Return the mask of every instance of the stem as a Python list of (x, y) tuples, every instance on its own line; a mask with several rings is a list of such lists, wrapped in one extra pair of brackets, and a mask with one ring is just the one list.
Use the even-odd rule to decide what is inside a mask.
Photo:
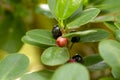
[(60, 24), (61, 28), (65, 29), (64, 28), (63, 20), (60, 20)]

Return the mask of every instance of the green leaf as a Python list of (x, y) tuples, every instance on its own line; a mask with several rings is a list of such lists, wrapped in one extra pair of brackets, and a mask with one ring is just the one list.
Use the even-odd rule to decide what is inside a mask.
[(25, 26), (23, 22), (20, 18), (14, 18), (14, 15), (13, 17), (12, 13), (6, 11), (4, 15), (5, 15), (4, 18), (0, 23), (0, 38), (1, 36), (0, 43), (0, 48), (10, 53), (15, 52), (16, 52), (21, 48), (23, 44), (21, 40), (21, 37), (25, 34), (26, 30), (24, 26)]
[(100, 80), (118, 80), (120, 79), (116, 79), (111, 77), (107, 77), (99, 79)]
[(116, 21), (120, 23), (120, 15), (119, 13), (116, 17)]
[(120, 78), (120, 74), (112, 69), (112, 74), (114, 78)]
[(95, 55), (91, 55), (84, 58), (84, 65), (86, 65), (89, 70), (92, 71), (100, 70), (104, 70), (108, 68), (110, 67), (103, 61), (103, 60), (99, 54), (93, 54)]
[(47, 49), (42, 53), (41, 58), (42, 63), (46, 65), (53, 66), (62, 64), (66, 63), (69, 59), (70, 56), (69, 55), (68, 49), (66, 47), (60, 48), (62, 47), (51, 47)]
[(71, 38), (75, 36), (83, 36), (93, 33), (98, 32), (95, 30), (88, 30), (84, 31), (79, 31), (70, 33), (64, 34), (61, 36), (64, 37)]
[(67, 26), (69, 29), (74, 28), (78, 28), (83, 25), (89, 23), (91, 21), (99, 14), (100, 10), (96, 8), (89, 8), (91, 9), (87, 9), (82, 12), (74, 17), (73, 16), (73, 20), (72, 18), (71, 20), (67, 25)]
[(114, 24), (120, 31), (120, 22), (115, 22)]
[(56, 45), (56, 41), (53, 37), (52, 34), (53, 33), (47, 30), (37, 29), (33, 29), (35, 30), (28, 31), (24, 37), (23, 36), (22, 41), (30, 44), (44, 48), (50, 47), (51, 46), (55, 46)]
[(19, 80), (50, 80), (51, 76), (52, 78), (53, 72), (54, 71), (46, 70), (42, 70), (42, 71), (30, 73), (31, 74), (27, 74), (20, 78), (22, 79)]
[(21, 76), (22, 74), (23, 76), (23, 72), (24, 74), (27, 69), (29, 64), (29, 60), (28, 59), (25, 55), (21, 54), (11, 54), (9, 55), (3, 59), (0, 63), (0, 80), (13, 80)]
[(96, 5), (100, 4), (104, 1), (106, 0), (88, 0), (88, 6), (92, 5)]
[(86, 56), (84, 59), (84, 65), (89, 66), (97, 63), (103, 60), (99, 54), (92, 54), (94, 55)]
[(109, 37), (110, 35), (111, 34), (107, 31), (102, 29), (96, 29), (96, 31), (97, 32), (93, 33), (83, 36), (81, 36), (81, 40), (79, 41), (84, 42), (97, 42)]
[(95, 64), (88, 66), (87, 67), (90, 71), (103, 70), (104, 70), (110, 67), (103, 61), (102, 61), (100, 62), (99, 62)]
[(63, 37), (69, 37), (80, 36), (80, 42), (96, 42), (106, 38), (109, 37), (110, 33), (108, 31), (101, 29), (95, 29), (93, 30), (79, 31), (78, 32), (70, 33), (63, 35)]
[(82, 65), (77, 63), (70, 63), (65, 65), (64, 65), (57, 69), (53, 75), (51, 80), (91, 80), (89, 78), (89, 74), (87, 69)]
[(104, 40), (100, 42), (99, 47), (100, 54), (106, 63), (111, 67), (117, 72), (120, 74), (120, 53), (119, 55), (120, 51), (120, 43), (114, 40)]
[(65, 25), (71, 21), (73, 17), (74, 18), (77, 14), (81, 13), (82, 9), (83, 11), (83, 5), (80, 5), (78, 9), (68, 18), (64, 20), (64, 23)]
[(42, 14), (50, 18), (54, 18), (54, 17), (50, 11), (50, 10), (47, 4), (40, 4), (40, 5), (36, 7), (35, 12), (38, 14)]
[(116, 30), (114, 34), (115, 35), (115, 39), (119, 41), (120, 43), (120, 30)]
[(99, 16), (92, 20), (91, 22), (96, 22), (94, 23), (98, 22), (102, 22), (109, 21), (114, 21), (115, 19), (113, 15), (101, 15), (103, 16)]
[(70, 1), (66, 0), (48, 0), (48, 3), (51, 10), (56, 16), (59, 20), (64, 20), (72, 15), (79, 7), (82, 1), (83, 0), (68, 0)]
[(106, 26), (107, 27), (111, 30), (114, 31), (118, 30), (118, 29), (114, 24), (113, 22), (104, 22), (104, 23)]
[(56, 17), (54, 9), (56, 4), (56, 0), (46, 0), (48, 1), (48, 5), (50, 9), (51, 12), (56, 19)]
[(119, 12), (120, 11), (119, 7), (120, 9), (120, 4), (119, 6), (120, 0), (112, 1), (114, 0), (98, 0), (102, 2), (98, 4), (94, 7), (96, 7), (100, 9), (104, 12), (112, 13), (117, 12)]

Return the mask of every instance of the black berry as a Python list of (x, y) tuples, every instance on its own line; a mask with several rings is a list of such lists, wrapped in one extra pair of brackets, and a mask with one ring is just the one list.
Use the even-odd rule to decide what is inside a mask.
[(71, 58), (74, 59), (76, 62), (83, 63), (83, 58), (78, 54), (75, 55)]
[(71, 42), (76, 43), (74, 42), (79, 42), (80, 41), (80, 37), (78, 36), (74, 36), (76, 37), (72, 37)]
[(58, 25), (55, 25), (52, 30), (53, 37), (56, 39), (63, 34), (62, 33), (60, 30), (60, 29)]
[[(78, 36), (74, 36), (73, 38), (72, 36), (71, 42), (76, 43), (74, 42), (79, 42), (80, 41), (80, 37)], [(77, 32), (74, 30), (72, 30), (70, 33)]]

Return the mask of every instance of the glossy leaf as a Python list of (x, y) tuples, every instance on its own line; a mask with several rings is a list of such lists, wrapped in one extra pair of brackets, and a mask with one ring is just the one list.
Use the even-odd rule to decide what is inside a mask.
[(102, 29), (96, 29), (96, 31), (97, 32), (93, 33), (83, 36), (81, 36), (81, 40), (79, 41), (84, 42), (97, 42), (109, 37), (110, 35), (111, 34), (107, 31)]
[(66, 63), (69, 59), (70, 56), (69, 55), (68, 49), (66, 47), (60, 48), (62, 47), (51, 47), (47, 49), (42, 53), (41, 58), (42, 63), (46, 65), (53, 66), (62, 64)]
[(98, 22), (102, 22), (109, 21), (114, 21), (115, 20), (114, 16), (110, 15), (101, 15), (103, 16), (99, 16), (92, 20), (91, 22), (96, 22), (94, 23)]
[(84, 59), (84, 65), (86, 65), (89, 70), (92, 71), (101, 70), (105, 70), (105, 69), (110, 67), (103, 61), (102, 57), (98, 54), (92, 54), (94, 55), (86, 56)]
[(100, 42), (99, 47), (100, 54), (106, 63), (111, 67), (117, 72), (120, 74), (120, 53), (119, 55), (120, 51), (120, 43), (114, 40), (104, 40)]
[(92, 8), (85, 10), (77, 15), (73, 18), (71, 20), (67, 25), (68, 28), (78, 28), (83, 25), (89, 23), (91, 21), (99, 14), (100, 10), (96, 8)]
[(120, 41), (120, 30), (116, 30), (114, 34), (115, 35), (115, 39), (119, 41)]
[(53, 75), (51, 80), (90, 80), (88, 71), (83, 65), (76, 63), (72, 63), (64, 65), (57, 69)]
[(80, 36), (80, 42), (96, 42), (106, 38), (109, 37), (110, 33), (108, 31), (101, 29), (95, 29), (93, 30), (80, 31), (78, 32), (70, 33), (63, 35), (63, 37), (67, 37)]
[(84, 65), (89, 66), (97, 63), (103, 60), (99, 54), (92, 54), (94, 55), (86, 56), (84, 59)]
[[(119, 6), (120, 8), (119, 2), (120, 4), (120, 0), (112, 1), (114, 0), (101, 0), (103, 1), (100, 0), (102, 2), (100, 2), (95, 6), (97, 7), (103, 11), (104, 12), (110, 12), (108, 13), (119, 12), (120, 11)], [(113, 4), (114, 4), (114, 5), (113, 6)], [(99, 1), (99, 0), (98, 0), (98, 1)]]
[(64, 20), (72, 15), (79, 7), (82, 1), (83, 0), (68, 0), (70, 1), (66, 0), (48, 0), (48, 3), (51, 10), (56, 16), (59, 20)]
[[(96, 7), (100, 9), (102, 12), (103, 13), (110, 13), (119, 12), (120, 11), (119, 6), (120, 8), (119, 2), (120, 4), (120, 0), (112, 1), (114, 0), (89, 0), (89, 5), (88, 3), (87, 7), (92, 7), (90, 6), (95, 7)], [(113, 4), (114, 4), (114, 5), (113, 6)]]
[(36, 7), (35, 12), (38, 14), (42, 14), (50, 18), (54, 18), (54, 17), (50, 11), (50, 10), (47, 4), (40, 4), (40, 5)]
[(79, 31), (70, 33), (64, 34), (61, 36), (71, 38), (75, 36), (83, 36), (93, 33), (97, 32), (97, 30), (88, 30), (84, 31)]
[(52, 78), (53, 72), (54, 71), (46, 70), (42, 70), (42, 71), (30, 73), (31, 74), (27, 74), (20, 78), (20, 80), (50, 80), (51, 76)]
[(80, 5), (80, 7), (68, 18), (64, 20), (64, 23), (65, 25), (71, 21), (72, 19), (73, 18), (78, 14), (82, 12), (83, 8), (83, 5)]
[(106, 26), (107, 27), (111, 30), (114, 31), (119, 29), (113, 24), (115, 23), (112, 22), (104, 22), (104, 23)]
[(81, 13), (83, 9), (83, 5), (81, 4), (77, 10), (68, 18), (68, 23), (69, 21), (69, 20), (76, 16), (77, 14)]
[(29, 60), (28, 59), (25, 55), (21, 54), (11, 54), (9, 55), (3, 59), (0, 63), (0, 80), (14, 80), (22, 75), (23, 75), (23, 72), (24, 74), (27, 69), (29, 64)]
[(56, 0), (46, 0), (48, 1), (48, 5), (50, 9), (51, 12), (56, 19), (55, 11), (54, 11), (56, 3)]
[(95, 64), (88, 66), (87, 67), (90, 71), (103, 70), (108, 69), (106, 68), (110, 68), (104, 61), (100, 61), (102, 62), (99, 62)]
[(55, 46), (56, 44), (56, 42), (54, 38), (53, 37), (51, 32), (47, 30), (41, 30), (43, 29), (39, 30), (41, 29), (37, 29), (29, 31), (28, 31), (24, 37), (23, 36), (22, 41), (30, 44), (44, 48), (50, 47), (51, 46)]

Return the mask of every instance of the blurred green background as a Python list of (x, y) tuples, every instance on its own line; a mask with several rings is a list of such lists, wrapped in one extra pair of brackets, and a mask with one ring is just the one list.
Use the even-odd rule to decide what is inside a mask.
[(21, 38), (24, 34), (25, 36), (25, 32), (31, 29), (40, 28), (47, 29), (51, 29), (54, 24), (55, 24), (55, 20), (49, 18), (39, 13), (39, 9), (38, 9), (40, 4), (43, 4), (48, 2), (45, 0), (0, 0), (0, 49), (10, 53), (17, 52), (22, 47), (23, 43), (21, 42)]

